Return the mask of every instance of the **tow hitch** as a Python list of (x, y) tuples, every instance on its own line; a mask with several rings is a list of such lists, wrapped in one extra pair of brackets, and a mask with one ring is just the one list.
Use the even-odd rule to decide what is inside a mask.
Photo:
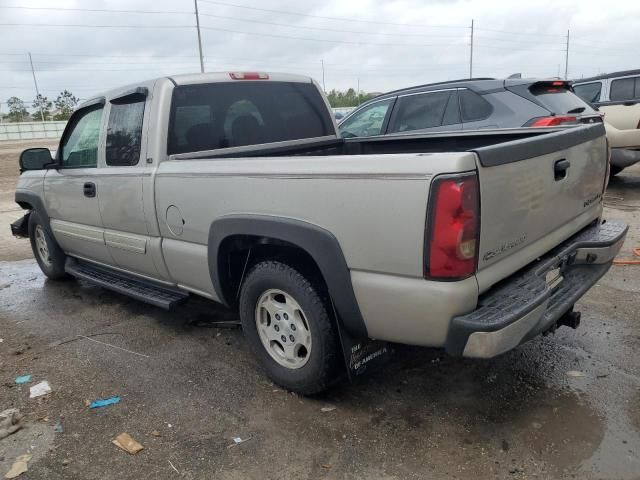
[(566, 326), (576, 330), (579, 326), (581, 321), (581, 312), (573, 311), (573, 307), (565, 313), (550, 327), (543, 333), (544, 336), (555, 333), (558, 328), (562, 326)]

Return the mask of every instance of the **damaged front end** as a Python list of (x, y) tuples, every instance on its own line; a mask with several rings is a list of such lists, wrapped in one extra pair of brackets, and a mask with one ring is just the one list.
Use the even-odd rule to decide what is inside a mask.
[(29, 219), (31, 212), (28, 212), (22, 217), (11, 224), (11, 231), (14, 236), (21, 238), (27, 238), (29, 235), (28, 229)]

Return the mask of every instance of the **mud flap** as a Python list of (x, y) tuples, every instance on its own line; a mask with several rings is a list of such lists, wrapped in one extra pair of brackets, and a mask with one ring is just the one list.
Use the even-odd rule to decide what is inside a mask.
[(21, 238), (26, 238), (29, 236), (28, 229), (29, 218), (30, 212), (22, 217), (11, 224), (11, 231), (14, 236)]
[(353, 382), (368, 372), (374, 371), (378, 368), (386, 364), (390, 361), (392, 354), (391, 344), (382, 341), (372, 340), (366, 337), (355, 337), (348, 331), (343, 326), (337, 315), (335, 308), (333, 306), (334, 317), (336, 321), (341, 346), (349, 380)]

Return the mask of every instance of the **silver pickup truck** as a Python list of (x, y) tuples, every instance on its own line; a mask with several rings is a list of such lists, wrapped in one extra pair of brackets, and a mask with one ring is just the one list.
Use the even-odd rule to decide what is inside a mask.
[(273, 381), (302, 394), (318, 393), (348, 373), (356, 375), (387, 355), (389, 342), (445, 348), (450, 355), (484, 358), (498, 355), (535, 336), (566, 324), (576, 328), (580, 317), (572, 305), (608, 270), (626, 235), (627, 226), (600, 218), (609, 162), (602, 124), (564, 129), (513, 129), (341, 139), (326, 99), (317, 84), (309, 77), (258, 73), (211, 73), (160, 78), (108, 92), (84, 103), (69, 120), (54, 159), (46, 148), (23, 151), (15, 201), (29, 213), (11, 227), (15, 235), (29, 237), (38, 264), (50, 279), (75, 276), (167, 309), (194, 293), (238, 310), (247, 341)]

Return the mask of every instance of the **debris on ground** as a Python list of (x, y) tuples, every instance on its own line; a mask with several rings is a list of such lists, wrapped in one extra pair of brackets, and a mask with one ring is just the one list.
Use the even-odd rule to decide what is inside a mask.
[(71, 461), (72, 460), (64, 458), (66, 459), (63, 459), (62, 464), (64, 466), (70, 465)]
[(151, 435), (155, 437), (160, 437), (162, 436), (160, 432), (156, 430), (155, 430), (151, 432)]
[(576, 378), (585, 377), (585, 374), (582, 372), (574, 370), (569, 370), (571, 371), (567, 371), (566, 374), (567, 376)]
[(325, 407), (321, 408), (321, 412), (325, 413), (330, 412), (336, 410), (336, 407), (334, 406), (330, 406), (332, 407)]
[(244, 443), (252, 439), (252, 437), (250, 437), (243, 439), (240, 437), (237, 437), (233, 438), (234, 443), (230, 445), (227, 446), (227, 448), (231, 448), (243, 443)]
[(52, 389), (47, 381), (43, 381), (31, 387), (30, 388), (30, 398), (35, 398), (46, 395), (52, 392)]
[(126, 433), (120, 433), (112, 442), (114, 445), (132, 455), (139, 453), (139, 452), (145, 448), (128, 434)]
[(53, 429), (54, 431), (54, 433), (64, 433), (64, 429), (62, 425), (61, 420), (58, 420)]
[(23, 417), (20, 413), (18, 409), (12, 408), (0, 412), (0, 440), (8, 436), (22, 428), (22, 423)]
[(22, 375), (24, 376), (19, 376), (15, 379), (15, 383), (18, 384), (25, 384), (31, 381), (32, 376), (30, 375)]
[(168, 462), (171, 467), (176, 473), (180, 474), (180, 473), (170, 460), (168, 460)]
[(119, 396), (115, 396), (105, 399), (100, 399), (96, 400), (89, 404), (89, 408), (93, 409), (98, 408), (100, 408), (108, 406), (119, 403), (121, 399), (120, 398)]
[(328, 470), (332, 468), (332, 465), (330, 464), (323, 464), (320, 466), (324, 469)]
[(5, 475), (4, 479), (11, 479), (16, 478), (22, 474), (28, 471), (28, 463), (31, 459), (33, 455), (27, 454), (18, 457), (14, 463), (9, 471)]

